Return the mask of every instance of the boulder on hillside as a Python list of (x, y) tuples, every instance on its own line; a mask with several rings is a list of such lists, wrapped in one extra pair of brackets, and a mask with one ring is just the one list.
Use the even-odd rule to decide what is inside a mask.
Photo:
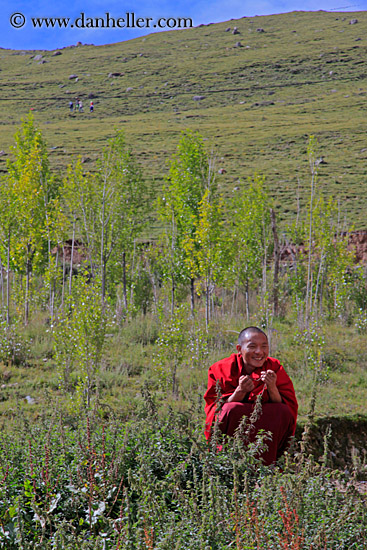
[(53, 56), (57, 56), (62, 55), (62, 52), (58, 50), (58, 51), (53, 52), (52, 55)]
[(232, 32), (233, 36), (234, 35), (240, 34), (240, 32), (237, 27), (234, 27), (233, 31)]
[(36, 61), (39, 61), (43, 59), (43, 56), (40, 54), (37, 55), (32, 58)]
[(230, 32), (231, 30), (231, 28), (229, 27), (225, 29), (225, 32)]
[(111, 78), (124, 76), (124, 73), (118, 72), (111, 72), (108, 74), (108, 78)]
[(256, 32), (263, 33), (266, 31), (262, 28), (258, 28), (257, 27)]
[(351, 20), (350, 20), (349, 24), (352, 25), (356, 24), (358, 23), (358, 19), (353, 19)]
[(196, 101), (200, 101), (206, 98), (204, 97), (206, 96), (196, 95), (194, 97), (193, 95), (193, 100)]
[(68, 80), (78, 79), (78, 75), (73, 74), (68, 77), (70, 79)]
[(243, 46), (241, 42), (237, 42), (234, 46), (236, 48), (242, 48)]

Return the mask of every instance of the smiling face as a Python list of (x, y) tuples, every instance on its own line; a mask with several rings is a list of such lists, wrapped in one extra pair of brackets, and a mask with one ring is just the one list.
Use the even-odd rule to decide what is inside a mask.
[(236, 348), (241, 355), (245, 365), (245, 370), (247, 374), (251, 374), (254, 370), (263, 366), (269, 354), (269, 346), (267, 336), (260, 332), (248, 332), (242, 342), (242, 345), (238, 344)]

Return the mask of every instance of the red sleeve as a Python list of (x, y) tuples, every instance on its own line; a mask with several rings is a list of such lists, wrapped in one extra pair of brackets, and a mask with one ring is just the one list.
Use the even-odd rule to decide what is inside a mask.
[(277, 359), (271, 358), (269, 357), (267, 361), (270, 362), (270, 365), (266, 367), (275, 371), (277, 375), (277, 381), (276, 385), (284, 403), (286, 403), (290, 409), (294, 419), (294, 429), (295, 431), (298, 409), (298, 405), (293, 384), (290, 378), (283, 367)]
[(237, 354), (232, 354), (231, 356), (216, 363), (209, 368), (208, 375), (208, 388), (204, 396), (205, 402), (206, 423), (205, 434), (207, 438), (209, 438), (210, 432), (210, 428), (214, 419), (217, 406), (217, 391), (216, 386), (218, 380), (221, 392), (221, 397), (228, 397), (234, 392), (238, 384), (241, 368), (238, 362), (238, 358)]

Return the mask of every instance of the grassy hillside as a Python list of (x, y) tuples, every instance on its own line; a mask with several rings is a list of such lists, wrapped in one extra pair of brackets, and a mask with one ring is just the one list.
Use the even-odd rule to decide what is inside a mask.
[[(296, 189), (306, 187), (309, 181), (306, 150), (308, 135), (313, 133), (319, 138), (320, 154), (325, 161), (319, 166), (320, 183), (327, 193), (339, 198), (344, 210), (357, 227), (365, 226), (363, 205), (367, 204), (367, 187), (365, 183), (365, 163), (367, 156), (364, 113), (367, 96), (365, 58), (367, 47), (367, 12), (343, 14), (322, 12), (314, 13), (297, 12), (289, 14), (247, 18), (180, 31), (165, 32), (117, 44), (97, 47), (91, 45), (63, 48), (60, 56), (51, 51), (0, 51), (0, 149), (5, 153), (0, 158), (0, 170), (4, 171), (15, 131), (22, 118), (31, 108), (48, 142), (52, 164), (61, 171), (77, 153), (86, 157), (88, 169), (93, 169), (93, 162), (115, 127), (123, 127), (147, 174), (159, 186), (166, 169), (166, 161), (174, 150), (181, 130), (193, 127), (207, 139), (217, 158), (217, 167), (226, 170), (218, 177), (225, 193), (230, 193), (239, 178), (245, 178), (257, 171), (265, 174), (283, 218), (287, 219), (296, 211)], [(83, 100), (85, 113), (69, 114), (68, 102), (78, 96)], [(89, 93), (94, 95), (95, 113), (89, 114)], [(241, 34), (232, 35), (232, 29), (236, 26)]]

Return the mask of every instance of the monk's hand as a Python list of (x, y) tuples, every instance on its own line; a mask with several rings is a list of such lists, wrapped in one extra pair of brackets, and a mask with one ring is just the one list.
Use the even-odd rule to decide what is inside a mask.
[(251, 392), (254, 388), (254, 384), (253, 381), (250, 376), (246, 375), (239, 377), (239, 387), (242, 392), (246, 394)]
[(276, 386), (277, 376), (275, 372), (271, 370), (266, 370), (268, 371), (263, 371), (261, 374), (261, 379), (266, 385), (268, 389), (268, 390), (272, 390), (276, 388)]
[(233, 402), (243, 402), (247, 394), (251, 392), (254, 388), (254, 384), (251, 378), (247, 375), (239, 377), (238, 385), (233, 394), (228, 397), (227, 401), (228, 403)]

